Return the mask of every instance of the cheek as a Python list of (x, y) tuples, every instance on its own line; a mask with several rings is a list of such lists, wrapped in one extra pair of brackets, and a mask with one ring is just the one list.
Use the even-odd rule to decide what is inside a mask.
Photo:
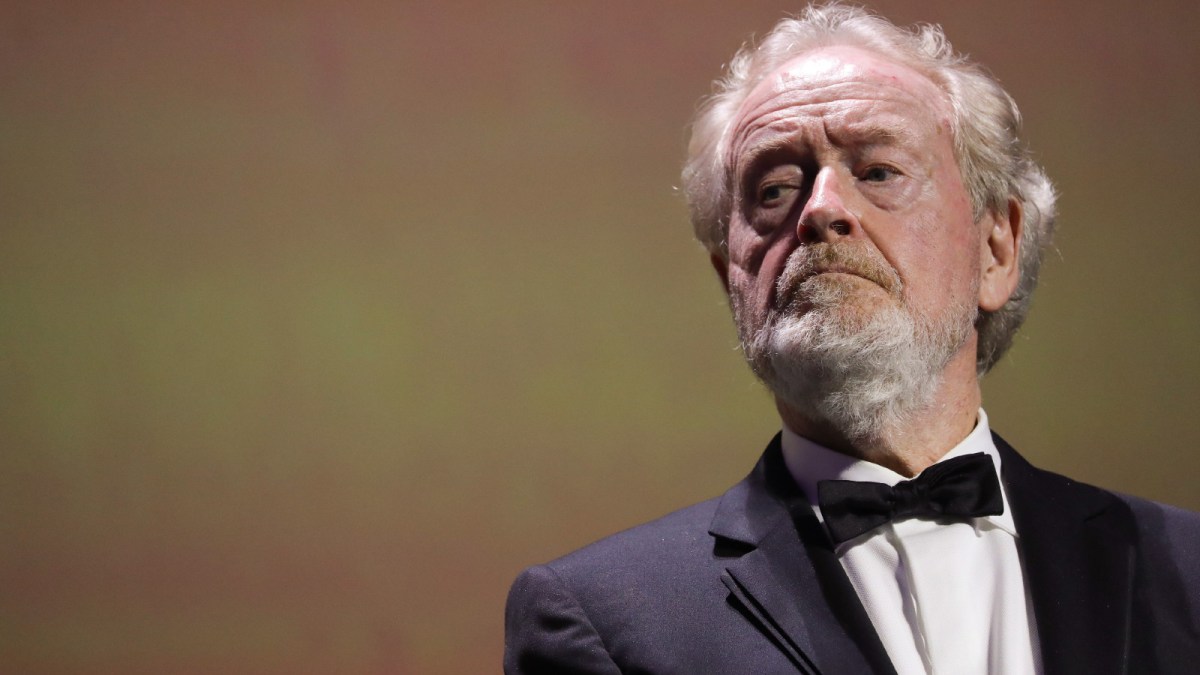
[(737, 292), (744, 308), (751, 309), (756, 313), (766, 313), (774, 299), (777, 280), (785, 268), (790, 255), (800, 244), (793, 232), (777, 230), (769, 233), (757, 233), (741, 218), (735, 214), (729, 230), (728, 241), (730, 256), (729, 278), (731, 293)]
[(755, 233), (743, 222), (736, 222), (730, 229), (728, 237), (728, 245), (730, 260), (730, 279), (732, 284), (735, 279), (740, 279), (742, 284), (746, 286), (753, 285), (753, 281), (769, 267), (769, 243), (761, 236)]
[(777, 279), (782, 267), (782, 263), (776, 263), (780, 256), (769, 250), (757, 268), (748, 268), (737, 265), (731, 265), (729, 273), (729, 289), (731, 304), (735, 311), (741, 330), (754, 330), (764, 323), (774, 303)]
[(765, 313), (760, 309), (753, 276), (742, 269), (737, 267), (731, 267), (729, 275), (729, 296), (730, 304), (739, 333), (745, 336), (748, 332), (752, 332), (762, 323)]
[(773, 298), (776, 283), (786, 267), (788, 259), (796, 247), (782, 240), (766, 251), (758, 274), (759, 286), (765, 290), (769, 300)]
[(728, 230), (727, 243), (731, 258), (744, 266), (748, 266), (748, 262), (754, 258), (756, 250), (762, 246), (763, 239), (740, 214), (735, 207)]
[(730, 293), (744, 299), (746, 298), (748, 292), (753, 286), (752, 280), (753, 276), (743, 268), (737, 265), (731, 264), (729, 268), (728, 279)]
[(917, 225), (922, 235), (896, 242), (896, 247), (891, 249), (897, 253), (895, 263), (904, 283), (904, 295), (908, 300), (924, 305), (937, 305), (961, 294), (974, 293), (977, 288), (980, 268), (978, 226), (972, 222), (969, 212), (963, 213), (956, 210), (940, 210), (931, 212)]

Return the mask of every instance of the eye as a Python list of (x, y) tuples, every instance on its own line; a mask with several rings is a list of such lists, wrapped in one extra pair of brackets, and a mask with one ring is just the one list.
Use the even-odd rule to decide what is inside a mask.
[(796, 189), (793, 185), (779, 183), (764, 185), (760, 191), (758, 200), (760, 205), (769, 207), (777, 205)]
[(862, 172), (859, 179), (866, 182), (884, 182), (896, 176), (899, 172), (890, 166), (882, 165), (872, 165)]

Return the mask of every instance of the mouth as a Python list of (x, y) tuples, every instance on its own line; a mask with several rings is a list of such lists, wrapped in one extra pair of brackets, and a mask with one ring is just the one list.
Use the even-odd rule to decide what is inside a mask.
[(863, 260), (861, 256), (852, 251), (839, 250), (831, 247), (812, 251), (788, 265), (778, 280), (776, 290), (776, 307), (780, 309), (786, 308), (801, 300), (805, 283), (824, 275), (839, 275), (861, 279), (893, 295), (898, 295), (902, 287), (899, 278), (888, 268), (869, 260)]
[(807, 280), (820, 275), (831, 274), (836, 274), (853, 276), (858, 277), (879, 285), (878, 281), (860, 271), (841, 265), (833, 265), (815, 269), (808, 273), (800, 276), (799, 282), (802, 283)]
[(829, 266), (811, 270), (806, 270), (804, 274), (794, 275), (782, 289), (779, 298), (781, 308), (793, 305), (801, 296), (807, 283), (823, 277), (829, 278), (831, 282), (837, 277), (848, 277), (858, 279), (879, 287), (884, 287), (877, 280), (861, 271), (842, 266)]

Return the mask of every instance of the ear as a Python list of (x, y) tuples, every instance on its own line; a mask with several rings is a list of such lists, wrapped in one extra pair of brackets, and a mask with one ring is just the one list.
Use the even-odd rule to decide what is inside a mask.
[(1010, 198), (1006, 213), (989, 212), (980, 223), (982, 240), (981, 247), (981, 274), (979, 294), (979, 309), (991, 312), (1001, 309), (1016, 290), (1020, 276), (1019, 262), (1022, 227), (1022, 205), (1016, 198)]
[(727, 295), (729, 291), (728, 261), (717, 253), (710, 254), (710, 261), (719, 277)]

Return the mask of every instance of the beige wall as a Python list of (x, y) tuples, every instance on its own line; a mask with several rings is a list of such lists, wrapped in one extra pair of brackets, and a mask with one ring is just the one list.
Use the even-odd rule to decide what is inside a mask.
[[(768, 400), (741, 365), (719, 289), (674, 193), (686, 119), (733, 48), (793, 6), (770, 2), (253, 2), (4, 3), (0, 10), (0, 549), (0, 671), (28, 673), (472, 673), (498, 670), (503, 594), (519, 568), (719, 491), (746, 473), (777, 426)], [(1007, 84), (1026, 112), (1028, 137), (1062, 192), (1061, 232), (1030, 321), (1012, 354), (985, 385), (993, 425), (1038, 463), (1105, 486), (1200, 509), (1193, 421), (1200, 394), (1200, 231), (1199, 12), (1192, 2), (1127, 3), (955, 2), (878, 2), (896, 21), (936, 21)]]

